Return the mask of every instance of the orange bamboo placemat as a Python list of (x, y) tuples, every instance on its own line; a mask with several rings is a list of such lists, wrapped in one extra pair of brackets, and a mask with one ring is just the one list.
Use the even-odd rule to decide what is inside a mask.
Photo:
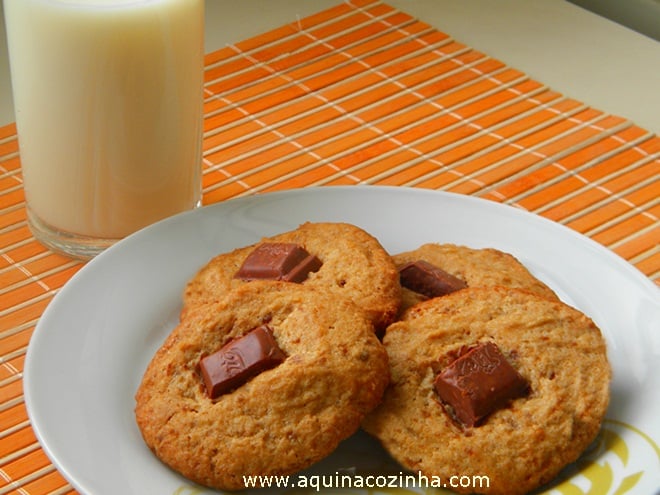
[[(370, 0), (354, 0), (207, 55), (203, 179), (205, 205), (248, 194), (315, 185), (362, 184), (409, 186), (451, 191), (511, 204), (567, 225), (614, 250), (660, 286), (659, 216), (660, 138), (621, 117), (609, 115), (559, 93), (519, 71), (386, 4)], [(35, 440), (26, 414), (22, 389), (22, 373), (25, 353), (36, 322), (51, 299), (82, 264), (47, 251), (35, 241), (27, 228), (15, 125), (0, 127), (0, 494), (34, 495), (75, 493), (49, 461)]]

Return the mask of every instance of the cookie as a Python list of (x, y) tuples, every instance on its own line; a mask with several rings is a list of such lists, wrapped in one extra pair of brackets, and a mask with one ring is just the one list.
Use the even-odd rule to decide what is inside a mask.
[[(136, 393), (136, 420), (146, 443), (163, 462), (193, 481), (211, 487), (231, 490), (244, 488), (242, 475), (281, 475), (293, 473), (309, 466), (331, 453), (341, 441), (355, 432), (364, 416), (377, 405), (389, 380), (389, 371), (386, 352), (375, 335), (372, 324), (349, 299), (334, 297), (303, 286), (284, 282), (253, 282), (234, 289), (218, 301), (192, 309), (169, 336), (150, 362)], [(200, 370), (200, 360), (262, 325), (268, 325), (277, 344), (286, 357), (279, 363), (215, 398), (210, 397)]]
[[(460, 245), (427, 243), (414, 250), (393, 255), (396, 266), (400, 269), (407, 264), (421, 260), (428, 262), (463, 281), (470, 287), (487, 287), (498, 286), (523, 289), (550, 299), (558, 300), (557, 296), (549, 287), (532, 275), (526, 267), (512, 255), (492, 248), (476, 249)], [(404, 287), (402, 291), (402, 311), (428, 298), (420, 294)]]
[(358, 227), (343, 223), (306, 223), (294, 230), (264, 239), (259, 243), (218, 255), (199, 271), (186, 286), (183, 297), (184, 305), (183, 314), (191, 308), (217, 299), (233, 288), (248, 283), (234, 276), (253, 250), (263, 243), (293, 243), (301, 246), (320, 259), (322, 264), (318, 270), (311, 272), (301, 284), (332, 294), (348, 298), (364, 310), (377, 329), (382, 329), (394, 320), (399, 309), (401, 294), (397, 271), (393, 261), (377, 239)]
[[(407, 469), (447, 481), (452, 476), (488, 476), (488, 486), (455, 488), (459, 491), (512, 495), (525, 493), (552, 480), (564, 466), (576, 460), (597, 435), (609, 401), (610, 366), (607, 359), (605, 342), (598, 328), (589, 318), (566, 304), (516, 289), (492, 288), (470, 288), (423, 302), (408, 310), (399, 321), (388, 327), (383, 341), (390, 359), (391, 382), (380, 406), (364, 419), (363, 428), (378, 439), (387, 451)], [(456, 411), (437, 394), (435, 380), (464, 353), (475, 346), (489, 343), (496, 345), (511, 367), (528, 382), (528, 392), (501, 405), (472, 427), (467, 427), (457, 419)]]

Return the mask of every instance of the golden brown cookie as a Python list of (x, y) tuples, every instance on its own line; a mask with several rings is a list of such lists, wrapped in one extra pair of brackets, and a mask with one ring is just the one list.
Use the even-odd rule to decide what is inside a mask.
[[(388, 327), (383, 341), (390, 359), (391, 381), (380, 406), (364, 419), (363, 427), (378, 439), (394, 458), (407, 469), (447, 481), (453, 476), (487, 476), (489, 486), (462, 488), (466, 492), (515, 495), (525, 493), (552, 480), (564, 466), (576, 460), (596, 436), (609, 401), (610, 368), (606, 355), (605, 342), (599, 330), (589, 318), (565, 304), (515, 289), (493, 288), (470, 288), (423, 302), (410, 309), (401, 320)], [(491, 342), (498, 347), (509, 363), (529, 384), (529, 395), (512, 400), (490, 414), (477, 426), (467, 428), (456, 420), (450, 409), (441, 402), (434, 386), (434, 379), (462, 353), (476, 344)]]
[(377, 239), (358, 227), (343, 223), (306, 223), (294, 230), (264, 239), (260, 243), (218, 255), (199, 271), (187, 285), (183, 294), (184, 305), (183, 314), (191, 308), (218, 299), (231, 289), (247, 282), (233, 277), (250, 253), (261, 243), (294, 243), (302, 246), (311, 254), (317, 256), (323, 264), (319, 270), (310, 274), (301, 284), (332, 294), (348, 298), (364, 310), (377, 329), (382, 329), (394, 320), (399, 308), (401, 296), (397, 270), (390, 256), (383, 248)]
[[(498, 286), (523, 289), (551, 299), (558, 300), (556, 294), (546, 285), (533, 276), (525, 266), (512, 255), (492, 248), (476, 249), (460, 245), (427, 243), (414, 250), (397, 254), (393, 258), (398, 269), (409, 263), (421, 260), (426, 261), (465, 282), (470, 287), (487, 287)], [(403, 287), (401, 311), (402, 311), (428, 298)]]
[[(243, 475), (275, 475), (292, 473), (307, 467), (331, 453), (341, 441), (356, 431), (365, 414), (377, 405), (389, 380), (387, 355), (374, 333), (372, 324), (356, 306), (346, 299), (319, 293), (308, 287), (281, 282), (254, 282), (237, 288), (217, 302), (195, 308), (172, 332), (150, 362), (136, 395), (136, 419), (146, 443), (163, 462), (195, 482), (220, 489), (243, 489)], [(215, 399), (210, 398), (200, 373), (200, 359), (215, 352), (226, 344), (264, 324), (268, 324), (279, 347), (286, 356), (283, 362), (254, 376), (245, 383)]]

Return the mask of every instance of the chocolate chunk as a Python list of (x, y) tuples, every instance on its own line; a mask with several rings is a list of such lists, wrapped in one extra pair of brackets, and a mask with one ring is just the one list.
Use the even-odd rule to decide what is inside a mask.
[(200, 369), (209, 398), (214, 399), (245, 383), (256, 375), (281, 363), (286, 358), (286, 354), (280, 349), (275, 340), (270, 327), (265, 324), (252, 330), (245, 335), (230, 342), (216, 352), (200, 359)]
[(406, 288), (430, 298), (442, 296), (458, 290), (466, 288), (467, 284), (462, 280), (423, 260), (419, 260), (405, 265), (399, 270), (401, 285)]
[(299, 283), (305, 281), (309, 273), (318, 271), (323, 263), (314, 255), (309, 254), (303, 247), (293, 243), (264, 243), (255, 248), (246, 258), (234, 278), (246, 280), (278, 280)]
[(437, 375), (434, 384), (436, 391), (441, 399), (452, 408), (453, 414), (459, 422), (468, 427), (473, 427), (489, 414), (505, 405), (511, 400), (526, 396), (529, 392), (529, 384), (509, 363), (499, 349), (493, 342), (478, 344), (450, 364)]

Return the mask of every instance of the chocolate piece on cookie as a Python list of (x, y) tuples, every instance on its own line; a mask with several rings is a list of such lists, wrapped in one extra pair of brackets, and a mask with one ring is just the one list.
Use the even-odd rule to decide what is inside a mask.
[[(489, 287), (498, 286), (522, 289), (555, 300), (559, 299), (549, 287), (532, 275), (526, 267), (512, 255), (492, 248), (476, 249), (453, 244), (447, 244), (427, 243), (414, 250), (397, 254), (393, 258), (399, 270), (412, 263), (426, 262), (461, 282), (470, 287)], [(430, 296), (414, 289), (408, 288), (403, 283), (401, 312), (417, 303), (437, 295)], [(454, 291), (460, 289), (459, 285), (455, 285)]]
[(440, 297), (467, 287), (467, 284), (462, 280), (450, 274), (430, 263), (423, 260), (407, 263), (399, 269), (401, 286), (428, 298)]
[[(469, 288), (417, 304), (402, 315), (401, 320), (389, 326), (383, 339), (390, 360), (391, 382), (380, 405), (363, 420), (363, 428), (378, 439), (390, 454), (408, 470), (447, 479), (454, 474), (488, 476), (490, 486), (479, 488), (484, 493), (513, 495), (526, 493), (552, 480), (564, 466), (576, 460), (597, 435), (609, 401), (610, 366), (607, 359), (605, 342), (597, 326), (581, 312), (561, 302), (520, 290), (495, 288)], [(507, 399), (505, 404), (491, 411), (471, 428), (458, 424), (446, 410), (435, 388), (437, 376), (484, 343), (493, 343), (512, 368), (529, 383), (529, 393)], [(491, 368), (503, 358), (488, 352), (472, 356), (478, 361), (467, 366)], [(514, 377), (515, 388), (522, 391), (523, 385)], [(464, 383), (458, 385), (459, 390), (470, 387)], [(476, 409), (479, 400), (470, 399)]]
[[(136, 420), (146, 444), (163, 462), (193, 481), (216, 488), (231, 490), (244, 488), (243, 475), (277, 475), (292, 474), (313, 464), (331, 453), (341, 441), (356, 432), (365, 415), (378, 404), (389, 381), (387, 354), (375, 335), (372, 322), (351, 301), (298, 284), (273, 281), (254, 281), (235, 288), (215, 302), (192, 309), (169, 336), (150, 362), (136, 394)], [(265, 354), (274, 353), (276, 363), (242, 381), (234, 384), (214, 399), (209, 396), (200, 367), (200, 360), (221, 350), (233, 347), (256, 329), (260, 342), (252, 342), (259, 350), (251, 357), (243, 352), (238, 372), (248, 361), (260, 363)], [(228, 368), (234, 368), (235, 356), (229, 358)]]
[(441, 400), (449, 406), (452, 416), (465, 426), (472, 427), (494, 411), (502, 407), (511, 400), (525, 396), (529, 393), (529, 383), (512, 367), (494, 342), (483, 342), (474, 346), (452, 362), (437, 375), (434, 381), (434, 387)]
[(245, 383), (254, 376), (281, 363), (287, 356), (279, 347), (273, 336), (273, 330), (266, 324), (253, 329), (245, 335), (231, 341), (219, 350), (200, 359), (200, 370), (209, 398), (214, 399)]
[(292, 243), (272, 243), (266, 242), (257, 246), (246, 258), (239, 269), (235, 274), (234, 278), (247, 281), (256, 280), (277, 280), (298, 283), (304, 282), (310, 273), (318, 271), (323, 263), (314, 255), (309, 254), (303, 247)]
[(262, 250), (270, 251), (279, 250), (284, 254), (277, 262), (272, 252), (265, 255), (266, 259), (257, 260), (260, 265), (256, 267), (257, 272), (263, 271), (262, 265), (284, 263), (278, 267), (270, 268), (272, 272), (269, 277), (287, 279), (287, 275), (283, 275), (283, 265), (293, 264), (292, 272), (296, 272), (297, 258), (304, 258), (302, 250), (317, 259), (319, 263), (302, 261), (304, 277), (295, 276), (293, 281), (333, 295), (347, 298), (365, 311), (377, 330), (382, 330), (396, 318), (401, 301), (401, 291), (398, 272), (392, 259), (376, 238), (356, 226), (343, 223), (305, 223), (294, 230), (263, 239), (258, 243), (216, 256), (197, 273), (188, 283), (183, 294), (184, 305), (182, 318), (191, 308), (220, 299), (231, 289), (250, 282), (242, 279), (261, 278), (254, 276), (254, 258)]

